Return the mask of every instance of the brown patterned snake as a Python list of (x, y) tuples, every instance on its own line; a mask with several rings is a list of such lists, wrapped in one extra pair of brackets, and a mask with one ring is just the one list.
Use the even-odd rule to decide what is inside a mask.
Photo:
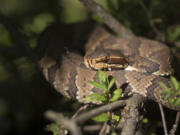
[[(85, 47), (86, 52), (84, 57), (77, 53), (69, 52), (63, 55), (59, 59), (59, 54), (62, 54), (62, 51), (57, 48), (59, 47), (53, 47), (53, 45), (46, 50), (45, 56), (41, 58), (40, 62), (39, 62), (45, 77), (55, 88), (59, 92), (67, 97), (71, 98), (76, 99), (80, 102), (85, 103), (85, 97), (91, 93), (96, 92), (102, 92), (94, 87), (87, 81), (92, 80), (97, 80), (97, 69), (101, 69), (105, 71), (107, 75), (112, 76), (116, 79), (116, 87), (119, 88), (126, 84), (126, 91), (130, 91), (152, 99), (157, 102), (165, 106), (174, 110), (180, 110), (180, 106), (171, 105), (168, 101), (164, 99), (160, 93), (161, 87), (159, 83), (162, 82), (171, 88), (172, 84), (168, 78), (172, 73), (170, 49), (165, 45), (159, 42), (143, 38), (138, 37), (128, 40), (122, 38), (118, 38), (113, 35), (109, 33), (102, 27), (97, 27), (92, 33)], [(50, 54), (52, 51), (52, 47), (55, 51), (55, 54)]]

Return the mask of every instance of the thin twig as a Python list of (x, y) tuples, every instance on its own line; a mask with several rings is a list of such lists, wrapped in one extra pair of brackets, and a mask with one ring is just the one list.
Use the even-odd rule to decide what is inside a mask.
[(119, 107), (125, 106), (126, 102), (126, 100), (120, 100), (115, 102), (102, 106), (97, 108), (84, 113), (75, 118), (74, 120), (77, 121), (77, 122), (82, 124), (83, 123), (87, 120), (101, 113), (105, 112), (110, 111)]
[(79, 113), (86, 109), (88, 109), (86, 108), (90, 105), (88, 104), (86, 104), (84, 105), (78, 109), (74, 115), (72, 116), (72, 120), (73, 119), (79, 115)]
[(100, 130), (98, 135), (105, 135), (105, 132), (108, 126), (107, 122), (105, 122), (101, 128), (101, 130)]
[(95, 125), (87, 125), (83, 127), (83, 130), (86, 131), (91, 132), (98, 131), (102, 128), (102, 124), (97, 124)]
[(169, 133), (169, 135), (175, 135), (175, 133), (177, 129), (180, 117), (180, 112), (177, 112), (175, 123), (173, 124), (172, 128)]
[(105, 24), (113, 31), (120, 36), (124, 38), (128, 38), (128, 39), (133, 37), (135, 36), (132, 32), (132, 31), (126, 28), (121, 24), (110, 14), (106, 11), (105, 11), (103, 7), (92, 0), (78, 0), (81, 2), (93, 13), (97, 15), (101, 18), (102, 18)]
[(113, 117), (112, 119), (113, 115), (112, 111), (110, 111), (109, 114), (109, 119), (112, 132), (115, 132), (115, 129), (113, 123)]
[(165, 135), (169, 135), (168, 134), (166, 123), (165, 116), (162, 105), (158, 103), (159, 105), (161, 115), (162, 119), (163, 126), (164, 132)]

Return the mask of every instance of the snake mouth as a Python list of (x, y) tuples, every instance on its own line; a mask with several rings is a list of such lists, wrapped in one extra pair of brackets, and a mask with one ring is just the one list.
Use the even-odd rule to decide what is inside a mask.
[(107, 70), (109, 71), (114, 70), (125, 69), (128, 65), (128, 63), (126, 59), (127, 58), (115, 56), (105, 56), (103, 57), (88, 59), (85, 58), (84, 63), (85, 61), (85, 65), (89, 68), (96, 70)]

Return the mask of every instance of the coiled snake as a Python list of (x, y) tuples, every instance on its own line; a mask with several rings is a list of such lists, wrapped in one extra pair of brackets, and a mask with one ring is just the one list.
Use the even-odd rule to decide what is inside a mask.
[[(86, 53), (84, 57), (77, 53), (67, 52), (58, 59), (59, 55), (57, 54), (56, 58), (50, 57), (48, 51), (46, 54), (39, 62), (45, 77), (55, 88), (58, 91), (65, 96), (71, 98), (76, 99), (80, 102), (85, 103), (85, 97), (90, 94), (94, 92), (102, 92), (94, 87), (89, 83), (89, 80), (97, 80), (97, 69), (101, 69), (105, 71), (107, 75), (112, 76), (116, 79), (116, 87), (119, 88), (126, 84), (125, 91), (130, 91), (151, 99), (162, 104), (167, 107), (176, 110), (180, 110), (180, 106), (175, 106), (171, 105), (168, 101), (164, 100), (160, 94), (161, 87), (159, 82), (162, 82), (171, 88), (173, 86), (167, 76), (171, 75), (173, 70), (172, 71), (171, 62), (172, 60), (169, 48), (165, 45), (159, 42), (143, 38), (137, 37), (129, 40), (121, 38), (118, 38), (113, 35), (109, 33), (102, 27), (97, 27), (92, 33), (85, 47)], [(58, 52), (62, 54), (60, 49), (51, 47)]]

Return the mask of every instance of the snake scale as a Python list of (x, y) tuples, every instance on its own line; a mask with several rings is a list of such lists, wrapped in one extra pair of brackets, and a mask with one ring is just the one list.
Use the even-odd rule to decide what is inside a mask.
[[(89, 80), (97, 81), (97, 69), (103, 69), (108, 76), (113, 76), (116, 80), (115, 84), (117, 88), (119, 88), (125, 85), (125, 91), (139, 94), (143, 96), (151, 99), (171, 109), (180, 111), (180, 106), (171, 105), (168, 101), (164, 100), (160, 94), (161, 87), (159, 82), (164, 82), (170, 89), (172, 86), (171, 82), (168, 77), (173, 72), (171, 64), (172, 64), (172, 59), (171, 54), (169, 48), (165, 45), (159, 42), (151, 40), (145, 38), (137, 37), (127, 40), (128, 39), (119, 38), (111, 34), (101, 26), (99, 26), (92, 32), (89, 39), (85, 46), (85, 56), (79, 55), (81, 54), (75, 52), (69, 51), (64, 52), (56, 46), (51, 45), (50, 47), (44, 47), (45, 52), (43, 58), (42, 56), (39, 62), (40, 66), (47, 81), (48, 81), (53, 85), (56, 90), (66, 97), (78, 100), (80, 102), (85, 103), (85, 97), (90, 94), (96, 92), (102, 92), (94, 87), (89, 83)], [(55, 54), (52, 54), (52, 50), (55, 50)]]

